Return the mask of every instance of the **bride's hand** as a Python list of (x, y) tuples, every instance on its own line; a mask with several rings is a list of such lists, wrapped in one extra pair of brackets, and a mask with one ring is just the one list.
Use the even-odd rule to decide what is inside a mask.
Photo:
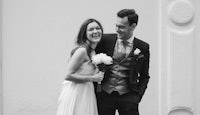
[(92, 76), (91, 77), (91, 81), (96, 82), (101, 82), (103, 80), (104, 76), (104, 72), (98, 71), (100, 72), (98, 72)]

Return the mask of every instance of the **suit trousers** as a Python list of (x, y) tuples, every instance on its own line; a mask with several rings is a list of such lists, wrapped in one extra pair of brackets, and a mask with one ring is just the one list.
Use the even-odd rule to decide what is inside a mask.
[[(95, 95), (97, 95), (97, 103), (99, 115), (115, 115), (116, 110), (118, 110), (119, 114), (120, 115), (139, 115), (139, 111), (138, 108), (139, 102), (136, 102), (134, 98), (140, 98), (138, 96), (138, 95), (131, 92), (121, 95), (116, 91), (115, 91), (110, 94), (104, 91), (100, 92), (99, 92)], [(139, 99), (135, 99), (137, 100)]]

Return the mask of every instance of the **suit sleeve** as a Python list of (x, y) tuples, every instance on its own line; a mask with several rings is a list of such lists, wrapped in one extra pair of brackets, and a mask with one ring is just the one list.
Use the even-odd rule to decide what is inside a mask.
[(150, 56), (149, 45), (147, 45), (147, 47), (145, 51), (144, 52), (144, 59), (141, 69), (139, 71), (140, 76), (139, 79), (139, 92), (140, 100), (142, 98), (147, 87), (147, 85), (149, 81), (150, 76), (149, 75), (149, 62)]
[(106, 38), (104, 37), (103, 36), (100, 42), (99, 42), (97, 46), (95, 52), (96, 50), (97, 55), (99, 53), (105, 53), (106, 45)]

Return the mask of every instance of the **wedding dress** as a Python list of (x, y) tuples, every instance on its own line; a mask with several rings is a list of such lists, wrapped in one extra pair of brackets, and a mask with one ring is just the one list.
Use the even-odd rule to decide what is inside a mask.
[[(75, 82), (65, 80), (63, 83), (62, 91), (58, 100), (58, 106), (57, 115), (98, 115), (97, 107), (96, 98), (94, 91), (94, 87), (92, 82), (77, 83)], [(91, 61), (85, 61), (76, 73), (78, 74), (87, 75), (91, 75), (95, 74), (95, 68), (92, 63)]]

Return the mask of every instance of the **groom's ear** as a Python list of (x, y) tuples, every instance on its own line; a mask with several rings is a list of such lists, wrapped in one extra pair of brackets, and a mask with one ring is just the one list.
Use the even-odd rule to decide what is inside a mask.
[(131, 26), (132, 29), (134, 30), (137, 25), (136, 23), (133, 23)]

